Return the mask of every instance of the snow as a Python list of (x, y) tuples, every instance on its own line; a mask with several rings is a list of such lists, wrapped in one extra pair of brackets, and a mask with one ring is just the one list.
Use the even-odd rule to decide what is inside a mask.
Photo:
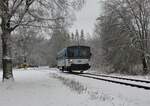
[[(149, 106), (150, 102), (150, 91), (142, 89), (130, 87), (103, 81), (98, 81), (93, 79), (85, 78), (78, 76), (66, 73), (63, 73), (57, 70), (57, 69), (45, 67), (39, 67), (41, 68), (19, 69), (14, 69), (14, 72), (15, 82), (11, 83), (7, 82), (8, 83), (4, 83), (0, 82), (0, 106)], [(0, 72), (0, 77), (2, 80), (2, 72)]]
[(8, 56), (4, 56), (3, 59), (9, 60), (13, 59), (12, 58)]
[[(138, 88), (136, 88), (128, 86), (116, 84), (110, 82), (100, 81), (94, 79), (84, 78), (82, 77), (69, 74), (60, 73), (60, 75), (57, 71), (56, 74), (58, 74), (60, 76), (66, 77), (80, 82), (81, 83), (85, 86), (87, 87), (87, 94), (94, 96), (94, 98), (95, 98), (103, 102), (104, 100), (107, 103), (109, 103), (109, 106), (149, 106), (150, 102), (150, 90), (146, 90)], [(54, 70), (53, 72), (55, 72)]]
[[(16, 70), (14, 71), (15, 81), (14, 83), (4, 83), (0, 82), (0, 105), (3, 106), (82, 106), (87, 106), (98, 105), (97, 102), (91, 101), (85, 95), (81, 95), (75, 92), (72, 92), (69, 88), (64, 85), (58, 80), (54, 78), (53, 79), (49, 73), (50, 70), (48, 69), (43, 69), (39, 71), (38, 70), (40, 69), (29, 69), (25, 70), (23, 69), (21, 70)], [(0, 73), (0, 76), (2, 76), (2, 73)]]

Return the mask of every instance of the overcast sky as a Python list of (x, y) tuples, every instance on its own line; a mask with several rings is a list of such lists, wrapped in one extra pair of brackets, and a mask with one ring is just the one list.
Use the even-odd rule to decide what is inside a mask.
[(100, 11), (100, 5), (99, 1), (101, 0), (86, 0), (86, 4), (82, 10), (78, 12), (76, 12), (76, 19), (77, 19), (74, 23), (74, 24), (71, 29), (71, 32), (75, 32), (76, 28), (77, 29), (80, 31), (82, 29), (84, 30), (85, 34), (87, 33), (92, 34), (93, 32), (94, 26), (94, 22), (95, 24), (96, 19), (100, 13), (101, 9)]

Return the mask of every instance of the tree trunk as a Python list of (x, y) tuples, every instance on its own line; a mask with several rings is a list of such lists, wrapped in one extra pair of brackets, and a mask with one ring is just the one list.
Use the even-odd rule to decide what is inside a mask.
[(148, 69), (146, 57), (143, 57), (142, 60), (143, 70), (143, 74), (145, 74), (143, 75), (148, 74)]
[(10, 47), (10, 42), (9, 41), (11, 32), (10, 34), (10, 32), (6, 30), (7, 31), (4, 31), (1, 38), (2, 38), (2, 50), (3, 54), (2, 52), (2, 58), (3, 72), (3, 82), (6, 80), (12, 80), (13, 82), (14, 78), (13, 80), (12, 66), (11, 52)]
[(13, 80), (12, 65), (11, 55), (10, 44), (11, 31), (10, 24), (11, 17), (9, 9), (9, 0), (3, 0), (2, 3), (3, 1), (2, 6), (3, 6), (1, 10), (1, 15), (2, 13), (1, 20), (1, 26), (2, 32), (1, 36), (2, 42), (2, 58), (3, 74), (3, 81), (8, 80)]

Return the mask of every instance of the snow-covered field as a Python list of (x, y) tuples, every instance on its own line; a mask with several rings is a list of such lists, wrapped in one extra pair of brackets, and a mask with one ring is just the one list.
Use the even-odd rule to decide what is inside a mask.
[[(18, 70), (14, 70), (14, 74), (15, 82), (11, 83), (10, 82), (4, 83), (0, 82), (0, 106), (149, 106), (150, 102), (150, 91), (148, 90), (141, 89), (132, 87), (115, 84), (109, 82), (99, 81), (92, 79), (85, 78), (78, 76), (60, 72), (56, 69), (52, 69), (45, 67), (40, 68), (31, 69), (23, 70), (25, 69)], [(2, 80), (2, 72), (0, 72), (0, 77)]]

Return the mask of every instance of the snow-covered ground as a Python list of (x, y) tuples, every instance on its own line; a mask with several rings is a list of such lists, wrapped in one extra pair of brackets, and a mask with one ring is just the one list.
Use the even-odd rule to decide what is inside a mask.
[[(14, 70), (14, 74), (15, 82), (11, 83), (7, 82), (8, 83), (4, 83), (0, 82), (0, 106), (149, 106), (150, 102), (150, 91), (142, 89), (125, 86), (102, 81), (98, 81), (93, 79), (85, 78), (78, 76), (60, 72), (56, 69), (50, 69), (46, 67), (42, 67), (42, 68), (29, 69), (25, 70), (24, 69)], [(0, 77), (2, 80), (2, 72), (0, 72)]]

